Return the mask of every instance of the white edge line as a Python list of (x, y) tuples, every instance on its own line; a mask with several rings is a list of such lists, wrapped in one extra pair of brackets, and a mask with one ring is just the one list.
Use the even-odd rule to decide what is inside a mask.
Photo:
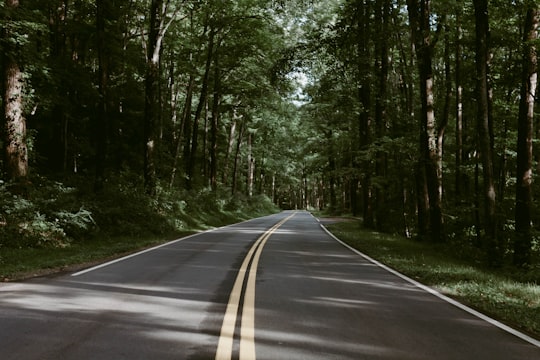
[(71, 274), (71, 276), (76, 277), (95, 270), (126, 260), (157, 249), (191, 238), (205, 233), (213, 231), (218, 229), (211, 229), (206, 231), (189, 235), (185, 237), (181, 238), (159, 245), (137, 252), (120, 258), (115, 259), (111, 261), (103, 263), (93, 267)]
[(140, 255), (160, 248), (174, 244), (181, 241), (185, 240), (204, 234), (226, 228), (230, 226), (242, 224), (256, 219), (250, 219), (237, 223), (223, 226), (211, 229), (193, 234), (158, 245), (135, 253), (103, 263), (93, 267), (88, 268), (72, 274), (70, 275), (73, 277), (79, 276), (105, 267)]
[(325, 232), (342, 245), (372, 263), (397, 276), (423, 290), (455, 306), (460, 309), (465, 311), (472, 315), (493, 325), (535, 346), (540, 348), (540, 341), (537, 340), (519, 331), (496, 320), (455, 300), (441, 293), (436, 290), (425, 285), (399, 272), (376, 260), (354, 248), (342, 241), (329, 231), (324, 225), (320, 224), (321, 227)]

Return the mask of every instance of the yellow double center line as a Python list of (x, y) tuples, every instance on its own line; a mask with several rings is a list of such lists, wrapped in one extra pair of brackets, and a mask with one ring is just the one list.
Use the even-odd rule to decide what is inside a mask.
[(221, 330), (215, 360), (230, 360), (232, 357), (234, 335), (244, 281), (249, 267), (249, 271), (244, 294), (244, 300), (242, 310), (240, 334), (240, 343), (239, 360), (252, 360), (256, 359), (255, 346), (255, 290), (257, 269), (261, 253), (267, 241), (274, 232), (296, 214), (293, 213), (273, 226), (260, 237), (256, 241), (249, 251), (242, 264), (235, 281), (230, 295)]

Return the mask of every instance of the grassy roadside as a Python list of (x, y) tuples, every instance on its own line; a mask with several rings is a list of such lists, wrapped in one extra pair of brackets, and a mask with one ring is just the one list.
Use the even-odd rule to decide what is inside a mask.
[(96, 238), (81, 242), (76, 242), (64, 248), (53, 248), (49, 247), (35, 248), (5, 248), (0, 251), (2, 258), (0, 265), (0, 282), (26, 279), (31, 277), (40, 276), (67, 271), (74, 271), (150, 247), (155, 246), (170, 240), (181, 237), (191, 232), (185, 232), (167, 236), (149, 235), (142, 237), (117, 237), (105, 239)]
[(359, 222), (340, 222), (327, 226), (330, 231), (346, 243), (383, 263), (422, 283), (432, 287), (449, 296), (465, 304), (491, 316), (540, 340), (540, 298), (539, 269), (526, 273), (519, 273), (501, 270), (494, 272), (479, 265), (459, 258), (447, 245), (436, 245), (421, 243), (398, 236), (379, 233), (362, 228)]
[[(50, 202), (41, 205), (42, 198), (58, 198), (59, 191), (34, 197), (34, 201), (18, 200), (23, 206), (15, 204), (6, 211), (0, 211), (0, 220), (5, 219), (1, 214), (14, 214), (13, 208), (22, 209), (3, 224), (0, 222), (0, 282), (12, 281), (66, 271), (74, 271), (204, 230), (274, 213), (280, 211), (264, 196), (245, 197), (204, 191), (183, 194), (167, 193), (156, 199), (149, 198), (131, 190), (124, 193), (112, 191), (101, 199), (83, 198), (85, 212), (68, 213), (68, 221), (62, 222), (62, 216), (65, 212), (66, 205), (79, 200), (71, 194), (54, 209)], [(81, 216), (92, 221), (77, 222)]]

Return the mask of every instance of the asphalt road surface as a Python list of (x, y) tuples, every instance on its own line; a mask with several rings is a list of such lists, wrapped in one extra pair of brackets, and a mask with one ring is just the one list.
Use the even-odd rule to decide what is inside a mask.
[(540, 359), (540, 343), (523, 335), (508, 333), (488, 320), (477, 317), (355, 253), (327, 234), (309, 213), (291, 211), (249, 221), (178, 240), (157, 248), (74, 274), (38, 278), (23, 282), (0, 284), (0, 359), (77, 359), (264, 359), (275, 360), (310, 359), (454, 359), (525, 360)]

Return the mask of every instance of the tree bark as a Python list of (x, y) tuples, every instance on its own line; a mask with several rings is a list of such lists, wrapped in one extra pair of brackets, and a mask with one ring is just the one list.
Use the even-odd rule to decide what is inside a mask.
[(190, 128), (191, 113), (192, 105), (193, 89), (195, 80), (193, 73), (190, 73), (188, 82), (186, 90), (186, 97), (183, 109), (181, 118), (181, 122), (178, 127), (178, 132), (176, 140), (175, 154), (174, 156), (170, 182), (170, 187), (172, 188), (174, 184), (176, 174), (178, 170), (178, 160), (180, 156), (184, 134), (189, 134)]
[(156, 126), (159, 120), (160, 105), (159, 96), (159, 84), (160, 76), (159, 67), (161, 50), (161, 46), (163, 38), (163, 28), (162, 15), (163, 0), (152, 0), (150, 10), (150, 25), (147, 43), (147, 59), (145, 79), (145, 101), (144, 124), (145, 147), (144, 166), (144, 177), (145, 191), (148, 195), (155, 196), (157, 188), (155, 163), (156, 135)]
[(525, 23), (523, 43), (523, 70), (518, 123), (518, 128), (516, 190), (516, 207), (515, 211), (516, 231), (516, 239), (514, 245), (514, 264), (518, 266), (525, 266), (530, 265), (532, 240), (531, 229), (532, 195), (533, 133), (535, 95), (537, 83), (537, 60), (536, 47), (534, 43), (538, 36), (537, 31), (540, 19), (540, 12), (537, 6), (531, 4), (527, 11)]
[(489, 58), (489, 31), (488, 0), (474, 0), (476, 27), (476, 78), (477, 86), (476, 90), (477, 100), (477, 119), (479, 146), (482, 166), (483, 184), (484, 212), (484, 225), (485, 235), (483, 241), (487, 256), (488, 264), (492, 266), (496, 266), (500, 264), (501, 251), (497, 237), (497, 222), (496, 215), (497, 197), (494, 179), (494, 170), (493, 163), (494, 155), (492, 133), (493, 126), (490, 111), (490, 94), (488, 80)]
[(233, 113), (229, 131), (228, 140), (228, 144), (224, 162), (224, 166), (222, 176), (222, 182), (224, 185), (228, 185), (229, 168), (229, 164), (231, 155), (233, 151), (236, 129), (237, 123), (239, 118), (236, 113), (236, 110), (234, 110)]
[[(387, 89), (389, 66), (389, 58), (388, 54), (389, 48), (388, 43), (389, 31), (388, 31), (390, 12), (390, 1), (386, 0), (379, 0), (376, 5), (376, 16), (378, 33), (380, 36), (376, 46), (377, 51), (376, 70), (378, 81), (378, 89), (375, 107), (375, 126), (376, 136), (380, 139), (386, 135), (386, 111)], [(383, 151), (378, 151), (376, 155), (376, 160), (375, 173), (380, 182), (376, 189), (375, 200), (375, 219), (377, 230), (383, 230), (386, 226), (388, 212), (386, 208), (386, 191), (387, 157), (387, 153)]]
[(194, 175), (198, 143), (198, 134), (199, 124), (203, 109), (206, 103), (208, 94), (208, 90), (209, 76), (211, 68), (212, 60), (214, 53), (214, 40), (216, 33), (215, 29), (211, 27), (209, 37), (207, 54), (205, 67), (205, 71), (203, 76), (201, 90), (197, 107), (195, 112), (192, 129), (191, 143), (191, 147), (187, 161), (186, 188), (191, 189)]
[(247, 178), (247, 194), (249, 197), (253, 197), (254, 179), (255, 163), (255, 159), (253, 156), (253, 148), (252, 144), (253, 138), (253, 134), (250, 132), (248, 132), (248, 137), (247, 144), (248, 148), (247, 151), (248, 152), (247, 157), (247, 171), (248, 169)]
[(94, 187), (94, 191), (98, 192), (103, 190), (104, 184), (108, 136), (108, 119), (109, 115), (108, 108), (108, 100), (109, 62), (109, 55), (106, 49), (107, 37), (106, 28), (108, 10), (107, 6), (108, 2), (104, 0), (96, 0), (97, 13), (96, 16), (96, 22), (98, 42), (98, 61), (99, 65), (98, 76), (98, 83), (99, 99), (96, 123), (95, 131), (96, 145), (96, 157)]
[(235, 152), (233, 164), (232, 181), (231, 186), (231, 192), (233, 196), (234, 196), (237, 191), (238, 168), (238, 164), (239, 160), (241, 147), (243, 139), (244, 131), (245, 128), (244, 121), (241, 120), (237, 139)]
[(462, 38), (461, 15), (459, 12), (456, 16), (457, 27), (456, 31), (455, 60), (455, 91), (456, 103), (455, 107), (456, 115), (455, 142), (456, 142), (455, 163), (455, 191), (456, 201), (459, 202), (462, 195), (463, 189), (464, 176), (462, 168), (464, 158), (463, 139), (464, 130), (463, 125), (463, 100), (462, 69)]
[[(4, 134), (4, 167), (6, 179), (22, 183), (28, 177), (28, 151), (26, 141), (26, 120), (24, 114), (24, 90), (25, 82), (23, 77), (23, 73), (17, 60), (19, 50), (17, 46), (6, 43), (3, 56), (3, 92)], [(5, 7), (10, 11), (12, 16), (17, 14), (19, 4), (19, 0), (5, 0)], [(3, 38), (9, 38), (12, 34), (11, 22), (16, 20), (12, 18), (5, 20), (3, 27)]]
[(437, 128), (434, 109), (434, 79), (432, 65), (433, 44), (431, 37), (431, 30), (430, 0), (407, 0), (410, 23), (412, 27), (412, 32), (417, 58), (420, 82), (421, 107), (420, 124), (420, 163), (424, 168), (424, 176), (417, 176), (422, 181), (427, 182), (417, 188), (427, 188), (428, 196), (427, 222), (429, 230), (428, 234), (419, 234), (425, 236), (435, 243), (443, 240), (442, 194), (437, 171), (438, 157)]
[(453, 83), (452, 85), (450, 58), (450, 39), (449, 35), (450, 31), (449, 26), (445, 24), (444, 47), (444, 63), (445, 85), (445, 94), (444, 105), (441, 123), (437, 126), (437, 182), (439, 187), (438, 192), (439, 201), (442, 203), (443, 197), (443, 177), (444, 143), (444, 135), (449, 122), (451, 105)]
[[(68, 160), (69, 146), (69, 126), (65, 103), (56, 103), (53, 108), (52, 123), (50, 127), (52, 135), (51, 144), (49, 151), (49, 166), (53, 169), (61, 172), (66, 173)], [(53, 63), (57, 62), (61, 64), (66, 61), (67, 51), (67, 20), (70, 9), (68, 0), (55, 0), (49, 6), (49, 24), (50, 56)], [(58, 98), (66, 98), (68, 104), (70, 95), (65, 88), (60, 87), (56, 90)]]
[[(369, 46), (368, 31), (370, 24), (371, 11), (370, 7), (366, 5), (358, 9), (358, 44), (359, 58), (358, 63), (359, 83), (358, 96), (362, 108), (358, 119), (359, 123), (359, 150), (366, 150), (369, 146), (371, 142), (371, 125), (372, 119), (370, 113), (372, 104), (371, 99), (370, 56), (370, 50)], [(368, 228), (374, 228), (373, 200), (371, 178), (371, 161), (365, 159), (361, 165), (363, 171), (363, 175), (360, 180), (362, 189), (363, 207), (363, 225)], [(334, 186), (335, 180), (333, 174), (331, 180), (331, 194), (334, 193), (331, 197), (335, 199), (335, 191)]]
[(217, 161), (217, 141), (220, 115), (221, 91), (221, 70), (219, 64), (219, 54), (216, 53), (215, 61), (214, 84), (213, 95), (212, 116), (210, 136), (210, 184), (213, 191), (217, 191), (217, 168), (218, 170)]

